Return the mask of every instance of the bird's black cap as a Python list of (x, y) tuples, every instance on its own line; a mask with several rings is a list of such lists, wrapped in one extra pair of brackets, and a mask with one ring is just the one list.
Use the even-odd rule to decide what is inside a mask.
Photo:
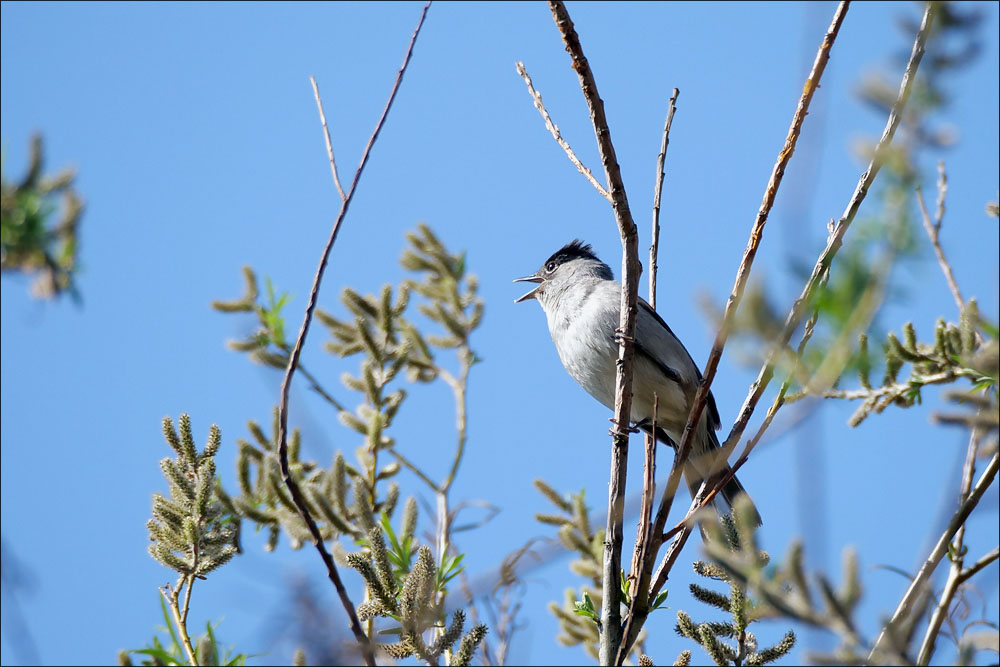
[(574, 259), (583, 258), (601, 261), (595, 255), (591, 246), (578, 239), (575, 239), (557, 251), (546, 260), (543, 266), (547, 266), (551, 262), (561, 265)]

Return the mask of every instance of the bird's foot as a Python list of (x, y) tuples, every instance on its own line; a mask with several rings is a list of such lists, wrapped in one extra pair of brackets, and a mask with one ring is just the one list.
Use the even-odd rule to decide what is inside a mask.
[(624, 332), (621, 328), (616, 328), (614, 334), (614, 339), (616, 343), (620, 344), (626, 342), (634, 343), (635, 341), (634, 337), (626, 336)]
[(626, 428), (624, 430), (619, 427), (615, 419), (613, 417), (608, 419), (613, 423), (613, 427), (609, 430), (609, 434), (615, 437), (620, 437), (624, 438), (631, 434), (640, 432), (638, 428), (630, 425)]

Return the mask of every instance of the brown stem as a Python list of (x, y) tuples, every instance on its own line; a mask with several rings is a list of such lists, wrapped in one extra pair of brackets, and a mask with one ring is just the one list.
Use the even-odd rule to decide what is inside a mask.
[[(688, 458), (696, 428), (700, 421), (736, 311), (742, 296), (763, 231), (787, 166), (795, 149), (812, 97), (817, 89), (829, 57), (830, 50), (836, 38), (850, 3), (841, 1), (820, 46), (796, 109), (783, 147), (778, 156), (768, 183), (737, 273), (735, 284), (726, 305), (722, 324), (716, 337), (688, 417), (682, 437), (675, 454), (673, 467), (667, 481), (656, 516), (653, 533), (658, 537), (662, 534), (680, 479), (684, 463)], [(653, 562), (661, 544), (658, 540), (646, 564), (647, 569), (652, 570)], [(665, 580), (668, 570), (666, 559), (659, 569), (656, 581)], [(686, 537), (674, 543), (683, 544)]]
[(909, 97), (915, 75), (922, 57), (932, 21), (937, 9), (934, 3), (928, 3), (906, 69), (902, 78), (899, 91), (890, 111), (885, 128), (866, 170), (861, 176), (844, 214), (835, 227), (818, 259), (802, 292), (787, 315), (784, 327), (773, 349), (749, 391), (739, 415), (730, 432), (725, 446), (740, 439), (755, 408), (773, 375), (775, 362), (796, 329), (817, 287), (827, 272), (836, 254), (842, 245), (844, 237), (876, 177), (901, 119), (901, 114)]
[(633, 340), (637, 310), (638, 283), (641, 267), (638, 259), (636, 227), (632, 217), (603, 106), (594, 77), (564, 3), (557, 0), (550, 0), (549, 7), (570, 56), (588, 106), (621, 238), (623, 250), (619, 330), (620, 344), (617, 364), (612, 456), (609, 489), (609, 508), (606, 529), (604, 562), (602, 578), (602, 622), (604, 630), (600, 642), (600, 663), (608, 666), (615, 659), (621, 640), (620, 581), (624, 500), (627, 472), (628, 437), (632, 397), (632, 368), (634, 351)]
[(596, 179), (590, 169), (583, 165), (568, 143), (562, 136), (559, 129), (552, 120), (543, 103), (541, 95), (535, 88), (531, 78), (522, 62), (518, 61), (516, 65), (517, 72), (525, 82), (536, 107), (545, 122), (546, 127), (577, 169), (605, 199), (611, 200), (611, 196), (607, 191)]
[(993, 482), (1000, 467), (1000, 455), (994, 454), (991, 460), (964, 502), (959, 507), (952, 517), (946, 529), (917, 573), (903, 597), (889, 622), (883, 627), (869, 657), (869, 662), (875, 662), (877, 653), (890, 638), (889, 628), (899, 623), (909, 615), (917, 599), (924, 591), (934, 570), (947, 552), (948, 548), (957, 532), (963, 527), (968, 517), (988, 488)]
[[(622, 665), (649, 612), (649, 571), (644, 566), (653, 536), (651, 528), (652, 508), (655, 498), (655, 477), (656, 439), (648, 434), (644, 440), (644, 470), (641, 509), (635, 548), (630, 573), (632, 596), (627, 619), (622, 631), (623, 638), (616, 657), (616, 665)], [(656, 304), (659, 241), (660, 229), (659, 219), (661, 198), (665, 173), (665, 158), (679, 90), (675, 87), (670, 99), (657, 161), (657, 175), (654, 193), (652, 228), (652, 240), (650, 248), (649, 302), (654, 311)], [(652, 433), (656, 432), (658, 398), (654, 392)]]
[[(964, 302), (950, 265), (945, 256), (939, 241), (940, 217), (936, 223), (932, 223), (926, 206), (921, 188), (917, 187), (917, 197), (921, 212), (923, 224), (934, 249), (935, 254), (960, 314), (964, 309)], [(939, 198), (939, 211), (943, 211), (943, 198)]]
[(660, 206), (665, 173), (665, 159), (669, 141), (669, 135), (676, 107), (676, 102), (679, 95), (679, 89), (674, 88), (668, 104), (668, 110), (663, 131), (660, 150), (657, 160), (657, 176), (654, 191), (654, 197), (652, 223), (652, 241), (650, 249), (649, 301), (650, 305), (654, 311), (656, 307), (656, 295), (658, 264), (658, 250), (660, 230)]
[[(828, 274), (829, 268), (846, 234), (882, 165), (883, 156), (891, 143), (910, 93), (915, 74), (923, 55), (926, 41), (936, 8), (932, 3), (928, 3), (897, 96), (890, 111), (885, 128), (866, 171), (862, 174), (844, 214), (829, 236), (826, 247), (821, 253), (801, 294), (788, 313), (783, 330), (750, 389), (739, 415), (722, 447), (727, 452), (736, 447), (755, 408), (772, 377), (776, 361), (796, 329), (816, 289)], [(784, 399), (783, 392), (780, 393), (754, 438), (748, 443), (739, 459), (717, 486), (721, 488), (746, 462), (750, 453), (767, 428)], [(665, 558), (654, 578), (652, 595), (656, 594), (665, 582), (669, 571), (669, 564)], [(691, 528), (686, 525), (679, 532), (689, 532)]]
[(290, 356), (280, 391), (278, 438), (278, 454), (282, 478), (289, 491), (293, 501), (309, 530), (314, 545), (323, 560), (329, 578), (335, 587), (341, 602), (348, 616), (352, 632), (357, 640), (365, 663), (371, 666), (376, 665), (372, 645), (361, 627), (355, 608), (348, 595), (332, 557), (326, 548), (316, 523), (310, 514), (298, 485), (292, 477), (288, 459), (287, 428), (289, 393), (292, 377), (296, 369), (317, 302), (320, 284), (334, 243), (374, 144), (382, 128), (399, 88), (412, 54), (414, 46), (430, 5), (429, 1), (423, 8), (417, 25), (412, 35), (405, 55), (382, 113), (364, 149), (361, 160), (335, 220), (315, 274), (303, 320)]
[[(198, 662), (186, 628), (187, 609), (190, 598), (190, 590), (194, 579), (192, 575), (185, 574), (181, 576), (176, 585), (172, 589), (169, 583), (159, 590), (167, 602), (183, 649), (190, 665), (197, 666)], [(187, 586), (183, 613), (180, 608), (179, 597), (181, 588)]]

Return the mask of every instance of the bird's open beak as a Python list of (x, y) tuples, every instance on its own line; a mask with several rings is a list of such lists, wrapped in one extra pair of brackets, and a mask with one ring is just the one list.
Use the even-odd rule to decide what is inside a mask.
[[(515, 300), (516, 304), (529, 299), (536, 298), (536, 294), (540, 288), (540, 285), (537, 287)], [(535, 275), (515, 279), (513, 282), (521, 282), (542, 283), (543, 279)]]

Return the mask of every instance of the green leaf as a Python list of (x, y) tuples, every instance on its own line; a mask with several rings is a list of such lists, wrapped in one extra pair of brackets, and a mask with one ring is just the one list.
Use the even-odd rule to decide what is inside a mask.
[(583, 600), (578, 600), (574, 602), (574, 613), (583, 616), (588, 617), (600, 626), (600, 619), (589, 593), (585, 592), (583, 594)]
[(668, 595), (668, 591), (663, 591), (656, 596), (653, 603), (651, 607), (651, 611), (654, 611), (658, 609), (662, 608), (666, 609), (668, 607), (663, 606), (666, 600)]

